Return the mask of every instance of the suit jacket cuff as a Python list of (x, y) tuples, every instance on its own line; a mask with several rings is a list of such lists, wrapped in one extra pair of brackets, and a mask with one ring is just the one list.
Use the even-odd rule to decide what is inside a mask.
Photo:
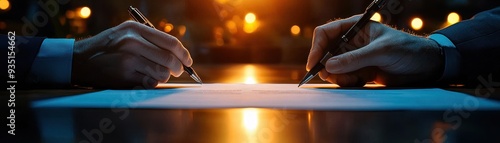
[(69, 86), (71, 82), (72, 59), (73, 53), (74, 39), (52, 39), (47, 38), (43, 42), (37, 55), (31, 67), (30, 76), (28, 76), (28, 82), (31, 82), (36, 85), (42, 86), (59, 87)]
[(447, 81), (455, 79), (459, 76), (460, 68), (461, 57), (460, 54), (451, 40), (445, 36), (441, 34), (431, 34), (428, 39), (431, 39), (437, 42), (438, 44), (442, 49), (442, 53), (444, 57), (445, 64), (444, 65), (444, 70), (442, 75), (439, 81)]

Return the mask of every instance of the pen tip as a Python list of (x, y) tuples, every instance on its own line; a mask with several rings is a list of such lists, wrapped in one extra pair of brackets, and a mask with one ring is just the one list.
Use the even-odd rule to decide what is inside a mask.
[(299, 87), (308, 82), (313, 78), (315, 77), (315, 75), (310, 73), (309, 71), (301, 81), (298, 86)]

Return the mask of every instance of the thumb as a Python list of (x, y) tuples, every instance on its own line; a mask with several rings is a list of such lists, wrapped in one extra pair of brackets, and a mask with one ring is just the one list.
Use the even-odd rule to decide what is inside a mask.
[(377, 56), (372, 47), (373, 43), (366, 46), (352, 51), (350, 51), (333, 57), (328, 60), (325, 65), (325, 69), (330, 73), (335, 74), (341, 74), (350, 72), (355, 71), (364, 67), (371, 66), (376, 66), (377, 61), (381, 60), (377, 57)]

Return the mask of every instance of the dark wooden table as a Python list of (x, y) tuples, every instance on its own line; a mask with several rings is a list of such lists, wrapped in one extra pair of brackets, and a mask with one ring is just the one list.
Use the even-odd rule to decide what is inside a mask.
[[(46, 99), (70, 96), (99, 91), (91, 89), (38, 89), (34, 90), (18, 90), (16, 96), (16, 141), (10, 135), (2, 134), (2, 140), (21, 142), (166, 142), (206, 142), (231, 143), (235, 142), (256, 143), (272, 142), (281, 143), (328, 142), (399, 142), (425, 143), (436, 142), (500, 142), (500, 110), (480, 110), (468, 111), (458, 107), (445, 110), (405, 111), (398, 110), (390, 111), (362, 111), (296, 110), (277, 108), (235, 108), (213, 109), (154, 109), (132, 108), (59, 108), (39, 110), (31, 108), (32, 102)], [(305, 73), (303, 65), (261, 65), (237, 64), (235, 65), (195, 65), (196, 70), (203, 80), (208, 83), (297, 83)], [(495, 90), (457, 87), (446, 87), (445, 89), (462, 92), (475, 96), (479, 93), (491, 93), (487, 98), (495, 99), (500, 93), (500, 89), (494, 88)], [(169, 82), (176, 83), (194, 83), (188, 76), (184, 75), (178, 78), (172, 77)], [(317, 77), (311, 83), (324, 83)]]

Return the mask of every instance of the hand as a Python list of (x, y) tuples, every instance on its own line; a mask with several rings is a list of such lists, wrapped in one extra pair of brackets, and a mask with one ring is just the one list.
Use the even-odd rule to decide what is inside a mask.
[[(437, 81), (443, 71), (444, 61), (440, 48), (435, 41), (424, 37), (417, 36), (391, 28), (385, 25), (371, 21), (352, 39), (347, 44), (350, 49), (343, 49), (344, 53), (331, 58), (326, 62), (325, 69), (319, 72), (320, 78), (329, 82), (338, 84), (341, 86), (362, 86), (367, 82), (372, 81), (389, 86), (423, 85)], [(350, 18), (334, 21), (320, 26), (315, 29), (313, 38), (312, 47), (310, 51), (306, 68), (309, 70), (322, 58), (328, 42), (338, 38), (348, 30), (362, 16), (358, 15)]]
[(74, 84), (84, 86), (89, 86), (101, 88), (153, 88), (160, 82), (166, 82), (171, 75), (178, 77), (183, 73), (183, 65), (192, 66), (192, 60), (188, 51), (183, 46), (177, 38), (137, 22), (127, 21), (115, 27), (106, 30), (93, 37), (78, 41), (75, 44), (73, 59), (72, 82)]

